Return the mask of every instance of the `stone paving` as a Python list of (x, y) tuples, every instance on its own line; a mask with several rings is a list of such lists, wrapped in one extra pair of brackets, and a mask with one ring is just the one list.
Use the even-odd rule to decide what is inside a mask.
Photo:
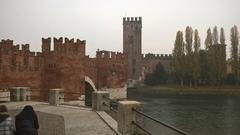
[[(25, 105), (32, 105), (37, 112), (39, 119), (40, 124), (39, 135), (60, 135), (59, 132), (65, 132), (65, 135), (115, 135), (116, 133), (111, 130), (107, 124), (99, 117), (97, 113), (91, 110), (91, 108), (81, 107), (76, 107), (65, 105), (56, 106), (52, 106), (47, 103), (37, 102), (10, 102), (2, 104), (8, 105), (7, 106), (10, 112), (14, 110), (17, 110), (11, 115), (14, 115), (20, 111)], [(65, 127), (65, 129), (60, 129), (60, 131), (55, 131), (57, 132), (52, 131), (51, 134), (47, 131), (55, 129), (57, 125), (57, 128), (61, 128)], [(49, 122), (46, 118), (47, 117), (51, 118)], [(41, 117), (45, 117), (44, 121), (43, 119), (42, 121)], [(56, 124), (51, 124), (51, 123), (55, 123)], [(61, 121), (61, 117), (63, 118)], [(63, 127), (63, 123), (65, 124)], [(41, 126), (43, 127), (45, 128), (41, 128)], [(40, 131), (43, 130), (45, 131)]]

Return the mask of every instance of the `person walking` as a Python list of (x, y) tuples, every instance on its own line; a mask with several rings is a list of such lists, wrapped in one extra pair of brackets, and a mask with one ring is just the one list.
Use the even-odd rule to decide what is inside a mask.
[(34, 107), (27, 105), (29, 106), (25, 106), (24, 108), (15, 118), (16, 135), (38, 135), (38, 131), (37, 130), (39, 129), (39, 125), (37, 116), (33, 108)]
[(7, 107), (4, 105), (0, 105), (0, 135), (13, 135), (14, 129), (13, 121), (9, 114), (8, 113)]

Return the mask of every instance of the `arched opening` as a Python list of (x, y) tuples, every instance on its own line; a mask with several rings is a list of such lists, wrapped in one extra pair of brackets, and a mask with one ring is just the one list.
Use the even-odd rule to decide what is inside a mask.
[(95, 91), (97, 91), (95, 86), (93, 82), (89, 77), (85, 76), (85, 105), (88, 106), (92, 106), (92, 93)]
[(92, 94), (94, 90), (92, 86), (87, 82), (85, 82), (85, 105), (88, 106), (92, 106)]

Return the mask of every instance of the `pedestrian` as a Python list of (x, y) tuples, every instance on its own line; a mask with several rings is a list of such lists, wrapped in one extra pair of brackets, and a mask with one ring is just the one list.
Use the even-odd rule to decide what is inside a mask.
[(7, 107), (4, 105), (0, 105), (0, 135), (13, 135), (14, 129), (13, 121), (9, 114), (8, 113)]
[(38, 119), (36, 114), (32, 106), (28, 105), (29, 106), (25, 106), (23, 110), (15, 117), (16, 134), (17, 135), (38, 135), (38, 131), (37, 131), (39, 128)]

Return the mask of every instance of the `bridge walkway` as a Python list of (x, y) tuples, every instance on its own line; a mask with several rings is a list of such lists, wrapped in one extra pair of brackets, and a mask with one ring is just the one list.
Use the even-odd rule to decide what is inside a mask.
[[(66, 105), (54, 106), (49, 105), (48, 103), (39, 102), (35, 102), (29, 101), (31, 102), (13, 102), (3, 103), (8, 106), (9, 111), (13, 117), (26, 105), (32, 105), (37, 112), (39, 119), (40, 127), (39, 131), (39, 135), (65, 135), (112, 135), (116, 134), (116, 133), (112, 131), (98, 115), (97, 113), (91, 110), (91, 108), (81, 107), (74, 107)], [(53, 115), (56, 116), (62, 117), (62, 119), (57, 117), (54, 119)], [(57, 131), (50, 131), (54, 129)], [(47, 118), (47, 117), (49, 117), (49, 122)], [(42, 114), (40, 113), (45, 113), (47, 114)], [(45, 115), (48, 114), (52, 116)]]

